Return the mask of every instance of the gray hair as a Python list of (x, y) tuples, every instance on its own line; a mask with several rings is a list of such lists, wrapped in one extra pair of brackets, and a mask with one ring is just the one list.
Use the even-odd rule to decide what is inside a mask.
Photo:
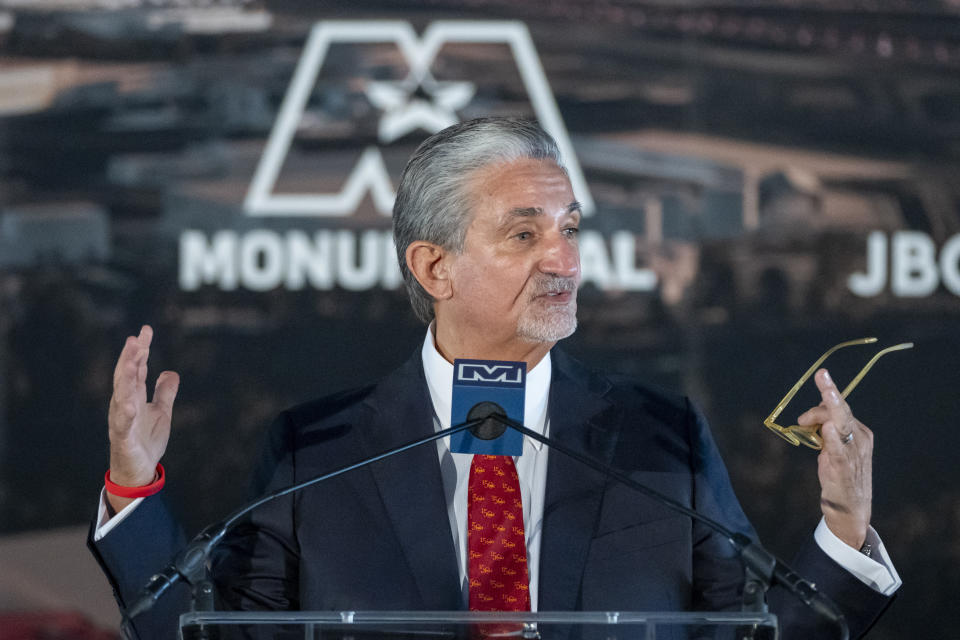
[(393, 232), (399, 265), (414, 312), (420, 320), (428, 324), (434, 317), (432, 296), (420, 285), (406, 265), (406, 249), (415, 241), (426, 241), (458, 253), (462, 251), (467, 229), (472, 218), (472, 204), (467, 187), (473, 172), (490, 165), (526, 158), (552, 160), (562, 168), (560, 153), (554, 139), (533, 121), (513, 118), (492, 117), (474, 119), (451, 126), (429, 137), (417, 149), (402, 172), (393, 210)]

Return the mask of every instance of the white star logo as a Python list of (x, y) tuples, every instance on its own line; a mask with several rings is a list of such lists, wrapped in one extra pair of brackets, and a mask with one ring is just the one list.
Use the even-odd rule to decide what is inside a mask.
[(433, 134), (460, 121), (455, 112), (465, 106), (472, 98), (477, 88), (470, 82), (438, 82), (429, 75), (419, 80), (412, 76), (403, 81), (368, 81), (365, 92), (371, 104), (384, 112), (380, 120), (378, 130), (379, 141), (383, 144), (388, 144), (413, 131), (421, 129)]

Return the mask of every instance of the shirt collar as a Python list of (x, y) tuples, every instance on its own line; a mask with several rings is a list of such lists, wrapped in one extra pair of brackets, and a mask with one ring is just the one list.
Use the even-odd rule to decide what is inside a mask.
[[(432, 323), (426, 333), (421, 353), (425, 376), (436, 416), (442, 428), (450, 427), (453, 377), (453, 365), (440, 354), (435, 345)], [(552, 372), (550, 352), (531, 370), (527, 372), (524, 409), (524, 425), (541, 434), (545, 433), (547, 401)], [(542, 443), (530, 440), (537, 450), (541, 449)]]

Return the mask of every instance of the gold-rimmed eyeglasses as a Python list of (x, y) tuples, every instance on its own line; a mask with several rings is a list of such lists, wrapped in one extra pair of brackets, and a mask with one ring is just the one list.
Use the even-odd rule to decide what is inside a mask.
[[(843, 342), (834, 346), (824, 353), (802, 376), (787, 393), (763, 423), (766, 427), (795, 446), (802, 444), (813, 449), (820, 450), (824, 444), (820, 431), (821, 425), (812, 425), (804, 427), (797, 425), (786, 427), (776, 424), (776, 420), (797, 392), (831, 354), (844, 347), (874, 343), (878, 338), (869, 337)], [(890, 352), (912, 348), (914, 343), (901, 343), (884, 349), (875, 354), (846, 387), (841, 395), (844, 399), (854, 389), (880, 357)]]

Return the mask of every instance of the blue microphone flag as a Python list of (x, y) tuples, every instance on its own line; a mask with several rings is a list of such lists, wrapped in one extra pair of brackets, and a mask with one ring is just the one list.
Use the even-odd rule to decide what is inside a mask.
[[(495, 403), (504, 409), (508, 417), (520, 423), (524, 420), (526, 362), (462, 359), (455, 359), (454, 365), (453, 390), (451, 408), (451, 426), (466, 422), (468, 413), (477, 404), (484, 401)], [(450, 444), (451, 452), (458, 453), (517, 456), (523, 453), (523, 434), (508, 428), (500, 437), (490, 440), (477, 439), (467, 430), (452, 435)]]

